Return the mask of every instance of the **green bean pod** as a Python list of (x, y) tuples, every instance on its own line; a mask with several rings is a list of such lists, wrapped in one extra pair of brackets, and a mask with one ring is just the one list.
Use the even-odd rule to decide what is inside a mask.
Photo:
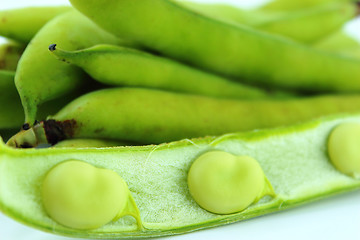
[(0, 70), (2, 70), (15, 71), (17, 67), (18, 62), (23, 52), (25, 47), (23, 45), (13, 42), (6, 42), (8, 43), (1, 44), (0, 47)]
[(46, 48), (54, 41), (69, 49), (73, 50), (80, 49), (103, 43), (107, 43), (116, 44), (121, 42), (117, 38), (101, 29), (87, 18), (76, 11), (73, 10), (55, 18), (46, 24), (36, 35), (26, 49), (19, 63), (15, 78), (15, 83), (21, 98), (25, 114), (25, 123), (32, 125), (37, 118), (37, 108), (40, 104), (76, 90), (83, 87), (82, 85), (86, 84), (86, 77), (83, 71), (78, 68), (59, 61), (53, 58)]
[(359, 60), (328, 54), (274, 35), (267, 34), (247, 27), (236, 26), (218, 21), (189, 10), (171, 1), (165, 0), (143, 0), (141, 5), (129, 0), (106, 0), (98, 1), (70, 0), (74, 6), (108, 31), (120, 36), (125, 36), (148, 48), (156, 50), (166, 55), (191, 64), (195, 66), (246, 81), (253, 84), (257, 83), (285, 88), (312, 91), (322, 91), (355, 92), (360, 90), (360, 64)]
[(0, 11), (0, 36), (2, 36), (26, 44), (30, 42), (35, 35), (48, 21), (57, 16), (70, 10), (71, 10), (71, 7), (65, 6), (58, 6), (56, 7), (28, 7), (19, 9), (15, 9), (5, 10)]
[(205, 4), (189, 2), (178, 2), (195, 11), (208, 16), (211, 17), (234, 24), (244, 24), (266, 32), (277, 34), (288, 37), (294, 40), (306, 43), (312, 43), (330, 34), (340, 28), (344, 23), (353, 18), (359, 13), (357, 4), (350, 2), (332, 2), (324, 4), (307, 9), (294, 11), (290, 12), (286, 11), (282, 12), (275, 12), (260, 10), (245, 11), (228, 5), (220, 4)]
[(54, 43), (49, 49), (59, 60), (73, 64), (81, 68), (94, 79), (102, 83), (117, 86), (125, 86), (154, 88), (179, 92), (196, 94), (214, 97), (252, 99), (267, 98), (273, 96), (281, 96), (286, 97), (285, 93), (276, 92), (273, 94), (261, 89), (237, 83), (225, 78), (193, 68), (169, 59), (133, 49), (109, 45), (99, 45), (87, 49), (75, 51), (67, 51), (57, 48)]
[(326, 96), (287, 100), (225, 100), (193, 95), (179, 94), (156, 90), (129, 88), (114, 88), (101, 90), (84, 95), (72, 102), (47, 120), (38, 124), (27, 130), (22, 131), (12, 137), (7, 144), (14, 147), (33, 147), (43, 143), (54, 144), (64, 139), (73, 138), (99, 138), (150, 144), (168, 142), (188, 138), (219, 135), (232, 132), (275, 127), (292, 124), (329, 114), (353, 112), (358, 112), (360, 108), (360, 96)]
[[(44, 231), (67, 236), (97, 239), (147, 238), (181, 234), (198, 230), (220, 226), (284, 210), (325, 198), (337, 194), (360, 189), (360, 180), (343, 173), (332, 164), (328, 154), (328, 139), (334, 128), (349, 122), (360, 125), (360, 115), (346, 116), (330, 117), (299, 125), (283, 128), (228, 134), (224, 136), (187, 140), (154, 146), (110, 148), (104, 149), (34, 149), (20, 150), (9, 148), (0, 142), (0, 208), (2, 212), (20, 222)], [(89, 165), (119, 174), (127, 184), (139, 211), (139, 217), (144, 229), (139, 228), (137, 222), (131, 218), (122, 218), (90, 231), (71, 228), (58, 223), (50, 217), (43, 204), (42, 187), (46, 176), (59, 166), (63, 166), (70, 160), (80, 161), (85, 165)], [(187, 180), (189, 171), (196, 159), (211, 151), (223, 152), (237, 156), (250, 156), (258, 164), (273, 187), (274, 197), (265, 196), (242, 211), (231, 214), (215, 214), (207, 211), (199, 206), (190, 193)], [(88, 189), (97, 178), (91, 176), (88, 180), (89, 186), (83, 183), (83, 187)], [(331, 143), (330, 147), (344, 152), (337, 143)], [(98, 189), (98, 198), (93, 195), (93, 200), (106, 198)], [(215, 170), (225, 168), (219, 158)], [(218, 185), (219, 190), (227, 189), (229, 185)], [(55, 181), (54, 184), (60, 184), (65, 181)], [(65, 172), (65, 180), (70, 176)], [(211, 178), (212, 172), (208, 172), (209, 178)]]
[(315, 47), (324, 51), (332, 52), (340, 55), (357, 58), (360, 58), (360, 43), (359, 41), (355, 39), (342, 29), (342, 30), (338, 31), (316, 43), (314, 46)]

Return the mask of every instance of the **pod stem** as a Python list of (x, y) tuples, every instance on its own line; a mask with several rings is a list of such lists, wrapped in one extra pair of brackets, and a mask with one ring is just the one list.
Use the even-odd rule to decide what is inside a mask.
[(30, 148), (38, 146), (40, 144), (47, 143), (46, 134), (44, 128), (43, 122), (40, 123), (38, 123), (32, 127), (31, 128), (29, 124), (24, 124), (21, 131), (10, 138), (6, 144), (11, 147), (18, 148)]
[(50, 119), (42, 122), (38, 122), (32, 127), (28, 124), (24, 124), (23, 129), (18, 133), (8, 140), (7, 145), (16, 148), (31, 148), (36, 147), (41, 144), (49, 144), (53, 145), (61, 141), (72, 137), (73, 135), (76, 124), (75, 120), (58, 121)]

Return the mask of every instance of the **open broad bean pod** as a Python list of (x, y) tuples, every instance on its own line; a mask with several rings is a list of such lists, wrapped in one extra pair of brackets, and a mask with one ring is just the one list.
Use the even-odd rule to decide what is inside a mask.
[[(354, 139), (360, 138), (360, 115), (331, 117), (291, 127), (230, 134), (219, 137), (212, 137), (139, 147), (123, 147), (100, 149), (42, 149), (18, 150), (10, 148), (1, 143), (0, 150), (0, 207), (3, 212), (11, 217), (36, 228), (58, 234), (76, 237), (109, 239), (130, 238), (145, 238), (172, 235), (223, 225), (290, 208), (339, 193), (360, 189), (360, 174), (359, 151), (353, 151), (357, 143)], [(61, 197), (68, 201), (65, 205), (47, 206), (47, 199), (60, 191), (64, 193)], [(96, 205), (96, 198), (108, 203), (114, 198), (125, 204), (125, 208), (117, 207), (109, 211), (108, 205)], [(99, 215), (83, 216), (82, 206), (91, 206), (92, 214), (104, 209)], [(82, 205), (76, 211), (64, 211), (78, 205), (78, 198), (72, 198), (80, 191)], [(67, 186), (66, 181), (51, 181), (64, 175), (71, 179), (77, 179)], [(235, 172), (248, 171), (250, 177), (243, 178), (233, 177)], [(116, 185), (124, 194), (106, 193), (106, 189), (111, 189)], [(199, 171), (204, 178), (196, 179), (192, 177), (191, 171)], [(226, 203), (219, 201), (224, 193), (231, 200)], [(87, 225), (88, 219), (107, 219)], [(68, 214), (79, 221), (75, 223), (67, 221)], [(60, 217), (52, 217), (58, 211), (67, 213)], [(222, 174), (228, 176), (227, 180), (216, 181)], [(114, 178), (118, 180), (109, 182), (106, 178)], [(103, 218), (105, 210), (110, 214)], [(248, 192), (240, 197), (242, 191)], [(195, 186), (203, 186), (201, 190)]]

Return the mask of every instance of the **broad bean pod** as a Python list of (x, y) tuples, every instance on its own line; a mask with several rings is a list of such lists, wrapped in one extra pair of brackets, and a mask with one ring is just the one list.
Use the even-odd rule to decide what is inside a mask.
[(143, 87), (203, 95), (212, 97), (246, 99), (257, 99), (275, 97), (283, 98), (292, 96), (292, 94), (278, 91), (269, 91), (259, 88), (238, 83), (226, 78), (202, 71), (166, 58), (154, 55), (138, 50), (110, 45), (99, 45), (86, 49), (75, 51), (67, 51), (60, 49), (53, 43), (49, 48), (55, 57), (64, 62), (72, 64), (81, 68), (94, 79), (102, 83), (117, 86)]
[[(350, 122), (360, 125), (360, 115), (323, 118), (315, 121), (283, 128), (228, 134), (217, 138), (213, 137), (180, 141), (156, 146), (126, 147), (99, 149), (34, 149), (20, 150), (9, 148), (0, 142), (0, 209), (9, 216), (32, 227), (52, 233), (75, 237), (110, 239), (129, 238), (146, 238), (173, 235), (219, 226), (291, 208), (340, 193), (360, 189), (360, 180), (343, 173), (332, 164), (327, 152), (329, 136), (335, 127)], [(54, 221), (45, 210), (40, 187), (46, 175), (56, 166), (65, 163), (71, 159), (83, 162), (99, 168), (112, 170), (122, 177), (127, 184), (139, 211), (143, 229), (132, 218), (122, 218), (111, 223), (90, 231), (86, 231), (64, 226)], [(258, 162), (272, 186), (276, 197), (265, 197), (240, 212), (231, 214), (216, 214), (206, 211), (197, 204), (190, 194), (187, 182), (188, 171), (197, 157), (210, 151), (221, 151), (240, 156), (251, 156)]]
[(0, 36), (2, 36), (26, 44), (28, 44), (35, 35), (48, 21), (61, 14), (71, 10), (71, 7), (65, 6), (59, 6), (55, 7), (29, 7), (25, 8), (17, 9), (4, 10), (0, 11)]
[[(4, 133), (7, 139), (10, 133), (16, 133), (22, 124), (23, 124), (24, 114), (20, 98), (14, 83), (15, 72), (10, 71), (0, 70), (0, 102), (2, 103), (0, 106), (0, 131)], [(41, 119), (45, 119), (49, 114), (53, 114), (55, 113), (75, 98), (86, 92), (82, 90), (71, 94), (67, 94), (63, 96), (63, 98), (47, 102), (39, 107), (38, 117)], [(91, 90), (89, 88), (85, 90)], [(18, 129), (15, 132), (14, 129)]]
[(201, 14), (234, 24), (244, 24), (266, 32), (282, 35), (297, 41), (310, 44), (315, 42), (324, 37), (341, 28), (342, 25), (356, 16), (359, 12), (358, 6), (353, 2), (348, 1), (344, 2), (332, 2), (315, 6), (310, 8), (302, 9), (295, 11), (273, 11), (256, 10), (249, 11), (243, 10), (224, 4), (205, 4), (189, 2), (178, 2), (181, 4)]
[(360, 67), (360, 60), (326, 53), (286, 39), (245, 27), (231, 25), (196, 13), (187, 9), (172, 1), (164, 0), (142, 0), (140, 4), (134, 4), (134, 1), (126, 0), (106, 0), (89, 2), (84, 0), (70, 0), (74, 6), (105, 29), (119, 36), (125, 36), (143, 46), (160, 52), (166, 55), (204, 69), (236, 78), (252, 83), (257, 83), (291, 89), (298, 89), (310, 91), (356, 92), (360, 90)]
[(104, 43), (116, 44), (122, 41), (101, 29), (87, 18), (75, 10), (72, 10), (55, 18), (47, 23), (36, 35), (26, 49), (19, 62), (15, 78), (15, 83), (21, 99), (25, 114), (25, 123), (32, 125), (37, 118), (37, 109), (39, 105), (43, 103), (84, 87), (85, 82), (87, 84), (87, 77), (81, 69), (56, 60), (48, 52), (47, 47), (53, 42), (57, 42), (67, 48), (74, 50), (89, 47), (97, 44)]
[(84, 95), (70, 103), (53, 116), (48, 117), (47, 121), (41, 122), (32, 128), (20, 132), (12, 137), (7, 144), (14, 147), (32, 147), (42, 143), (54, 144), (64, 139), (71, 138), (98, 138), (151, 144), (196, 137), (220, 135), (230, 132), (276, 127), (288, 125), (326, 115), (340, 113), (358, 112), (360, 107), (360, 96), (356, 95), (310, 97), (301, 99), (277, 100), (239, 100), (217, 99), (208, 97), (167, 92), (157, 90), (130, 88), (114, 88), (100, 90)]
[(65, 140), (60, 142), (53, 146), (55, 148), (103, 148), (108, 147), (125, 146), (130, 144), (128, 142), (127, 144), (123, 142), (106, 140), (100, 139), (71, 139), (69, 140)]
[(322, 50), (335, 53), (340, 55), (352, 57), (356, 58), (360, 58), (360, 42), (351, 36), (343, 29), (342, 29), (338, 31), (316, 43), (314, 46), (315, 47)]
[(1, 101), (0, 108), (0, 130), (12, 129), (16, 128), (19, 129), (23, 122), (22, 120), (24, 116), (20, 99), (15, 86), (14, 81), (15, 72), (10, 71), (0, 70), (0, 103)]
[(268, 3), (267, 3), (260, 7), (260, 9), (274, 11), (284, 10), (285, 11), (290, 11), (307, 8), (331, 2), (356, 2), (352, 0), (296, 0), (292, 1), (284, 0), (273, 0)]
[(25, 47), (21, 44), (20, 44), (13, 42), (6, 42), (8, 43), (1, 44), (0, 47), (0, 70), (2, 70), (15, 71), (17, 67), (18, 62), (23, 52)]

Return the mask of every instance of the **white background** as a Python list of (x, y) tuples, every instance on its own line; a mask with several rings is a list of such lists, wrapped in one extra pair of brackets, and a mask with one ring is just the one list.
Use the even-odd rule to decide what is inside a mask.
[[(260, 239), (275, 240), (290, 239), (296, 240), (313, 239), (325, 239), (329, 240), (336, 239), (360, 239), (360, 191), (349, 193), (313, 203), (290, 210), (256, 218), (246, 221), (225, 226), (172, 237), (161, 238), (161, 239), (182, 240), (192, 240), (205, 239), (209, 240), (228, 239), (256, 240)], [(0, 240), (71, 240), (72, 238), (61, 237), (41, 232), (22, 225), (5, 216), (0, 213)], [(1, 0), (0, 6), (0, 10), (26, 6), (59, 5), (70, 4), (65, 0), (54, 0), (50, 1), (42, 0)], [(351, 34), (360, 40), (360, 20), (358, 19), (347, 25), (346, 30)], [(242, 1), (231, 0), (221, 1), (228, 2), (244, 7), (251, 7), (267, 0), (246, 0)], [(217, 2), (213, 0), (196, 0), (200, 2)], [(0, 37), (0, 42), (4, 41)]]

